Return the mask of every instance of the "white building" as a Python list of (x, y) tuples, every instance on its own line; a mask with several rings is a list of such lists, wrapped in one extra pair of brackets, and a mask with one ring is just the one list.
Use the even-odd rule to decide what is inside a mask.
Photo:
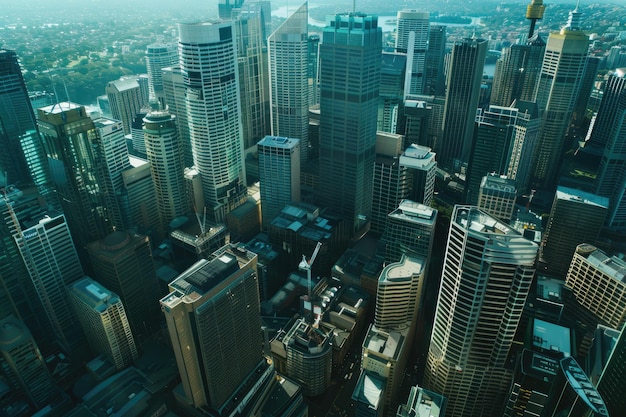
[(71, 307), (67, 302), (66, 286), (81, 278), (84, 274), (72, 239), (64, 215), (60, 214), (53, 214), (52, 216), (46, 215), (31, 226), (19, 230), (13, 235), (43, 308), (58, 342), (67, 352), (72, 351), (81, 335), (76, 334), (77, 319)]
[(194, 163), (200, 174), (202, 179), (204, 197), (211, 220), (222, 221), (227, 213), (241, 205), (246, 199), (245, 175), (238, 68), (234, 29), (231, 22), (215, 23), (179, 24), (179, 50), (181, 67), (186, 91), (186, 111)]
[(423, 94), (425, 82), (425, 69), (426, 55), (428, 47), (430, 27), (428, 12), (419, 12), (416, 10), (402, 10), (397, 12), (397, 22), (398, 28), (396, 40), (396, 51), (407, 54), (407, 66), (405, 88), (405, 96), (411, 94)]
[(535, 260), (538, 247), (509, 226), (503, 223), (472, 206), (455, 206), (453, 211), (444, 262), (441, 284), (428, 355), (424, 382), (425, 388), (448, 397), (446, 416), (454, 417), (469, 416), (492, 416), (501, 414), (504, 398), (510, 387), (511, 372), (505, 369), (505, 364), (526, 300), (535, 271)]

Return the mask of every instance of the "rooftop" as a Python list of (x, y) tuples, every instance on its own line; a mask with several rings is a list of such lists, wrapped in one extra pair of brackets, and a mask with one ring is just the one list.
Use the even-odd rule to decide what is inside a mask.
[(566, 357), (570, 356), (571, 352), (571, 337), (569, 328), (551, 323), (535, 318), (533, 324), (533, 332), (532, 345), (538, 348), (555, 352), (561, 352)]
[(175, 306), (183, 300), (191, 303), (209, 292), (226, 279), (250, 263), (256, 258), (255, 254), (236, 244), (228, 244), (214, 253), (211, 260), (205, 259), (201, 259), (177, 277), (174, 281), (169, 284), (173, 291), (161, 299), (161, 303), (170, 308)]
[(369, 331), (363, 343), (364, 348), (372, 352), (376, 352), (389, 359), (396, 359), (400, 352), (402, 345), (404, 342), (404, 336), (399, 332), (394, 331), (386, 332), (381, 331), (372, 326)]
[(423, 273), (426, 260), (418, 257), (403, 255), (401, 261), (388, 264), (383, 270), (380, 276), (380, 280), (393, 281), (399, 279), (411, 279), (414, 275)]
[(367, 371), (363, 371), (358, 380), (352, 395), (352, 399), (368, 405), (373, 409), (378, 409), (382, 396), (386, 382), (386, 380), (376, 374)]
[(100, 312), (105, 311), (110, 306), (120, 303), (120, 298), (114, 293), (107, 289), (91, 278), (87, 276), (73, 283), (69, 288), (71, 293), (91, 308)]
[(571, 188), (562, 186), (558, 186), (556, 194), (556, 199), (563, 200), (568, 200), (574, 202), (579, 202), (585, 204), (594, 205), (599, 207), (608, 208), (609, 204), (609, 199), (606, 197), (602, 197), (598, 195)]
[(299, 139), (267, 135), (256, 144), (267, 147), (281, 148), (284, 149), (291, 149), (295, 147), (300, 143)]
[(605, 274), (617, 280), (626, 284), (626, 261), (615, 256), (609, 257), (602, 251), (589, 244), (583, 244), (578, 246), (577, 251), (580, 254), (582, 250), (588, 253), (586, 258), (589, 263)]
[(423, 224), (434, 225), (436, 220), (438, 211), (428, 206), (406, 199), (401, 201), (397, 209), (391, 212), (388, 216), (391, 217), (417, 223)]

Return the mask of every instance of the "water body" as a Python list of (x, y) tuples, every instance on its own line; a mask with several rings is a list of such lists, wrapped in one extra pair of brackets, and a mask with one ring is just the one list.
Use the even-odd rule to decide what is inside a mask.
[[(391, 32), (395, 30), (397, 25), (396, 22), (397, 15), (380, 15), (378, 18), (379, 26), (382, 28), (383, 32)], [(282, 6), (272, 11), (272, 16), (286, 18), (292, 14), (296, 9), (296, 7)], [(439, 24), (451, 27), (480, 26), (481, 24), (481, 18), (477, 17), (467, 17), (472, 19), (470, 24), (456, 24), (440, 23), (434, 20), (429, 23), (433, 24)], [(309, 16), (308, 22), (312, 26), (319, 27), (323, 27), (327, 24), (323, 21), (316, 20)], [(313, 8), (315, 6), (309, 6), (309, 9)]]

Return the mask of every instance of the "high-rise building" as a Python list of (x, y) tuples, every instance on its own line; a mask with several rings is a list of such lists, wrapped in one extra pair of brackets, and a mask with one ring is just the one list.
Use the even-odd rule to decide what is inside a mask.
[(405, 85), (405, 77), (407, 61), (407, 55), (399, 52), (382, 52), (381, 79), (379, 93), (380, 99), (378, 107), (377, 131), (381, 132), (396, 133), (398, 129), (398, 122), (401, 117)]
[(515, 203), (517, 198), (517, 190), (515, 181), (504, 176), (493, 174), (487, 174), (481, 180), (480, 187), (478, 193), (478, 208), (488, 214), (507, 224), (511, 221), (515, 207)]
[(626, 380), (624, 376), (626, 372), (626, 327), (623, 327), (619, 338), (597, 384), (597, 390), (603, 399), (609, 416), (618, 416), (626, 414), (626, 396), (623, 395), (626, 390)]
[(271, 342), (272, 356), (278, 369), (283, 368), (287, 376), (301, 384), (304, 394), (308, 396), (315, 396), (323, 394), (331, 385), (332, 355), (333, 357), (332, 335), (323, 331), (318, 326), (308, 322), (305, 318), (299, 318), (278, 333), (277, 337)]
[(0, 144), (3, 150), (0, 154), (0, 186), (23, 183), (33, 182), (38, 185), (44, 185), (47, 181), (47, 167), (45, 163), (45, 156), (39, 136), (37, 126), (16, 53), (10, 50), (0, 49)]
[(131, 226), (125, 222), (122, 208), (120, 200), (123, 184), (122, 172), (131, 168), (128, 151), (121, 121), (104, 118), (94, 119), (94, 125), (97, 135), (92, 142), (94, 148), (95, 158), (98, 163), (95, 168), (99, 170), (100, 186), (102, 190), (107, 211), (107, 216), (112, 227), (119, 229), (123, 229)]
[(319, 155), (320, 165), (320, 205), (329, 207), (342, 217), (347, 219), (353, 231), (359, 230), (369, 219), (372, 201), (372, 181), (375, 156), (377, 110), (378, 106), (382, 42), (382, 30), (378, 25), (378, 17), (355, 13), (337, 15), (327, 18), (320, 46), (320, 85), (321, 89), (320, 108), (321, 113)]
[(183, 145), (185, 167), (192, 167), (194, 163), (191, 142), (189, 126), (187, 120), (187, 114), (185, 98), (185, 86), (182, 72), (179, 66), (174, 66), (161, 69), (162, 76), (164, 99), (170, 113), (176, 116), (177, 120), (176, 124), (178, 131), (180, 140)]
[(130, 134), (132, 121), (136, 114), (138, 114), (144, 103), (142, 97), (140, 86), (138, 82), (138, 77), (123, 77), (117, 80), (108, 83), (105, 90), (109, 101), (112, 116), (114, 119), (122, 121), (123, 128), (125, 134)]
[(57, 398), (59, 394), (54, 385), (51, 375), (35, 341), (26, 325), (14, 316), (11, 315), (0, 320), (0, 373), (12, 388), (23, 393), (36, 410), (42, 408)]
[(218, 14), (220, 19), (230, 20), (232, 13), (233, 9), (239, 8), (244, 4), (244, 0), (220, 0), (218, 4)]
[(446, 26), (440, 25), (430, 25), (428, 47), (426, 55), (425, 70), (425, 86), (424, 93), (428, 95), (442, 96), (445, 95), (445, 86), (446, 82), (444, 68), (444, 58), (446, 54), (446, 45), (447, 41), (446, 30)]
[[(150, 163), (155, 190), (156, 202), (159, 214), (162, 232), (166, 230), (169, 223), (175, 218), (187, 214), (189, 205), (184, 191), (184, 162), (183, 145), (179, 138), (176, 126), (176, 118), (166, 110), (151, 111), (143, 120), (144, 124), (143, 129), (147, 155)], [(197, 210), (202, 209), (198, 206)]]
[(52, 179), (52, 184), (65, 214), (74, 241), (78, 247), (83, 248), (86, 243), (104, 237), (113, 226), (109, 220), (104, 195), (104, 182), (97, 167), (102, 163), (96, 151), (99, 139), (96, 127), (83, 106), (68, 102), (64, 102), (37, 110), (38, 123), (46, 148)]
[(414, 201), (429, 206), (434, 196), (434, 187), (437, 164), (435, 159), (436, 155), (429, 147), (412, 144), (405, 148), (404, 152), (400, 157), (400, 169), (410, 171), (412, 183), (409, 198)]
[(567, 287), (571, 289), (572, 295), (579, 305), (594, 315), (598, 320), (600, 324), (616, 329), (621, 329), (626, 322), (626, 283), (624, 279), (626, 272), (626, 262), (615, 255), (610, 257), (592, 245), (584, 243), (576, 247), (565, 281)]
[(302, 164), (308, 160), (308, 112), (309, 104), (308, 49), (309, 45), (308, 36), (308, 5), (306, 1), (268, 37), (269, 69), (270, 82), (271, 104), (272, 135), (300, 139), (300, 156)]
[(412, 144), (402, 153), (403, 139), (401, 135), (378, 132), (377, 138), (373, 196), (370, 230), (381, 235), (387, 230), (388, 214), (396, 210), (401, 201), (407, 199), (429, 206), (433, 196), (436, 166), (435, 155), (429, 148)]
[(577, 246), (582, 243), (596, 244), (598, 237), (607, 214), (609, 202), (607, 198), (567, 187), (559, 186), (555, 195), (540, 251), (540, 260), (546, 263), (548, 270), (564, 278)]
[(137, 343), (154, 328), (158, 328), (158, 302), (159, 294), (155, 267), (152, 258), (150, 242), (148, 237), (123, 231), (115, 231), (103, 239), (90, 243), (87, 247), (94, 272), (94, 279), (103, 286), (119, 296), (124, 306), (127, 318)]
[(262, 344), (259, 294), (256, 269), (257, 255), (242, 248), (227, 245), (215, 253), (211, 260), (202, 259), (177, 277), (170, 285), (170, 294), (161, 299), (161, 306), (165, 316), (181, 379), (185, 400), (195, 408), (216, 410), (221, 415), (229, 415), (224, 411), (233, 407), (245, 407), (250, 387), (255, 385), (256, 380), (248, 385), (245, 393), (236, 394), (244, 382), (259, 379), (261, 373), (254, 372), (264, 366), (265, 360), (262, 355)]
[(610, 75), (605, 87), (602, 101), (589, 140), (589, 144), (599, 149), (602, 155), (596, 177), (594, 192), (599, 195), (609, 198), (609, 210), (606, 223), (612, 229), (619, 231), (626, 231), (626, 170), (623, 166), (626, 162), (626, 124), (624, 119), (626, 115), (626, 68), (621, 68), (616, 70)]
[(404, 145), (405, 148), (412, 144), (429, 147), (430, 148), (441, 139), (445, 104), (445, 97), (441, 96), (412, 96), (404, 101), (402, 111), (399, 117), (397, 129), (397, 133), (403, 134), (405, 138)]
[(148, 114), (151, 109), (143, 107), (145, 108), (140, 109), (138, 113), (133, 116), (131, 123), (131, 134), (126, 136), (131, 142), (128, 147), (129, 149), (129, 153), (142, 158), (146, 158), (146, 148), (144, 139), (143, 128), (143, 118)]
[(16, 229), (14, 237), (38, 296), (57, 342), (65, 352), (71, 354), (80, 347), (83, 337), (79, 328), (77, 318), (67, 300), (66, 287), (84, 275), (65, 217), (61, 214), (52, 213), (39, 218), (33, 219), (32, 223)]
[(404, 254), (426, 259), (430, 259), (434, 236), (434, 233), (438, 211), (422, 204), (409, 200), (402, 200), (396, 209), (388, 214), (388, 219), (387, 226), (383, 236), (383, 240), (386, 244), (386, 251), (385, 258), (386, 262), (398, 262)]
[(301, 142), (297, 139), (272, 136), (267, 136), (257, 144), (259, 164), (262, 219), (264, 229), (281, 211), (288, 203), (300, 201), (300, 160)]
[(406, 9), (397, 12), (397, 29), (395, 51), (407, 54), (407, 81), (405, 85), (405, 95), (412, 94), (424, 94), (426, 72), (425, 68), (429, 37), (430, 36), (429, 13)]
[(313, 106), (320, 103), (319, 102), (319, 51), (320, 36), (316, 34), (308, 36), (308, 64), (307, 62), (308, 70), (309, 96), (309, 106)]
[(181, 68), (186, 90), (186, 106), (194, 163), (201, 176), (205, 203), (208, 207), (209, 217), (215, 221), (222, 221), (228, 212), (242, 204), (247, 197), (245, 178), (238, 67), (234, 28), (230, 22), (212, 24), (213, 23), (179, 24), (179, 48)]
[(176, 43), (155, 43), (147, 46), (146, 53), (146, 63), (148, 78), (149, 93), (150, 101), (154, 100), (159, 103), (162, 108), (165, 108), (165, 102), (162, 75), (162, 69), (168, 67), (174, 66), (178, 64), (178, 52)]
[(120, 198), (126, 223), (136, 227), (139, 232), (151, 234), (159, 229), (160, 219), (156, 202), (155, 190), (151, 170), (151, 164), (144, 159), (134, 157), (130, 157), (131, 168), (125, 170), (122, 174), (123, 184), (122, 193)]
[(137, 349), (134, 340), (122, 302), (118, 296), (89, 277), (85, 277), (70, 285), (67, 289), (72, 303), (88, 342), (94, 351), (104, 355), (116, 369), (120, 370), (132, 364), (138, 356)]
[(447, 397), (446, 416), (491, 416), (498, 415), (503, 404), (504, 397), (510, 387), (511, 372), (505, 368), (507, 358), (535, 272), (536, 244), (528, 240), (507, 225), (472, 206), (455, 206), (452, 215), (443, 269), (442, 279), (428, 355), (424, 384), (426, 388), (439, 393)]
[[(363, 373), (372, 373), (383, 379), (384, 383), (381, 396), (382, 404), (378, 405), (379, 416), (389, 415), (394, 412), (391, 406), (397, 399), (401, 382), (408, 357), (411, 342), (408, 336), (409, 331), (407, 327), (400, 330), (394, 330), (386, 331), (378, 329), (371, 324), (364, 339), (362, 349), (362, 363), (361, 368)], [(372, 389), (372, 396), (378, 396), (378, 389)]]
[(408, 328), (412, 329), (416, 324), (418, 312), (421, 306), (422, 295), (425, 284), (426, 259), (412, 254), (403, 254), (400, 260), (396, 262), (392, 262), (385, 266), (378, 279), (374, 325), (378, 329), (386, 331), (398, 330)]
[(241, 108), (246, 110), (241, 112), (242, 134), (245, 149), (253, 148), (255, 144), (265, 136), (271, 133), (270, 122), (270, 90), (268, 74), (268, 51), (266, 38), (270, 35), (266, 33), (267, 21), (270, 17), (264, 7), (264, 2), (258, 1), (249, 1), (234, 10), (232, 15), (236, 41), (237, 58), (239, 77), (239, 84)]
[(589, 38), (582, 30), (581, 14), (577, 7), (574, 11), (570, 12), (568, 22), (559, 33), (551, 33), (548, 38), (541, 73), (536, 92), (536, 101), (542, 114), (542, 125), (538, 144), (536, 165), (534, 171), (534, 181), (539, 185), (546, 186), (553, 185), (558, 174), (564, 145), (564, 140), (570, 121), (582, 80), (587, 59)]
[(0, 211), (1, 215), (0, 230), (0, 320), (12, 314), (24, 323), (29, 329), (35, 339), (40, 341), (40, 347), (45, 353), (52, 338), (49, 332), (49, 325), (34, 287), (13, 236), (25, 221), (29, 221), (44, 214), (49, 208), (34, 186), (23, 190), (13, 187), (5, 187), (0, 189), (3, 198), (0, 199)]
[(511, 106), (515, 100), (534, 101), (536, 85), (540, 76), (543, 58), (546, 45), (544, 40), (537, 33), (524, 44), (518, 43), (504, 49), (501, 56), (496, 62), (490, 104), (497, 106)]
[(401, 169), (400, 164), (400, 156), (402, 152), (403, 137), (400, 135), (378, 131), (376, 138), (376, 157), (374, 167), (372, 206), (370, 220), (370, 230), (375, 233), (381, 236), (386, 229), (387, 221), (387, 215), (396, 208), (400, 201), (409, 197), (411, 190), (411, 180), (410, 173), (405, 169)]
[(468, 38), (454, 42), (447, 85), (442, 138), (435, 150), (438, 155), (438, 161), (440, 165), (449, 169), (454, 169), (469, 161), (475, 120), (485, 59), (488, 45), (487, 41), (482, 39)]

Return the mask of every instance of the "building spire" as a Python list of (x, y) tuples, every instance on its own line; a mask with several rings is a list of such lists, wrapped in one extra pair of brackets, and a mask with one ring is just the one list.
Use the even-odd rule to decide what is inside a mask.
[(566, 30), (577, 31), (582, 31), (582, 14), (579, 10), (580, 0), (578, 0), (575, 10), (569, 12), (569, 17), (566, 26), (562, 29)]
[(545, 6), (543, 4), (543, 0), (531, 0), (531, 3), (527, 6), (526, 17), (528, 19), (531, 21), (530, 26), (528, 37), (529, 39), (533, 37), (536, 21), (542, 19), (545, 10)]

